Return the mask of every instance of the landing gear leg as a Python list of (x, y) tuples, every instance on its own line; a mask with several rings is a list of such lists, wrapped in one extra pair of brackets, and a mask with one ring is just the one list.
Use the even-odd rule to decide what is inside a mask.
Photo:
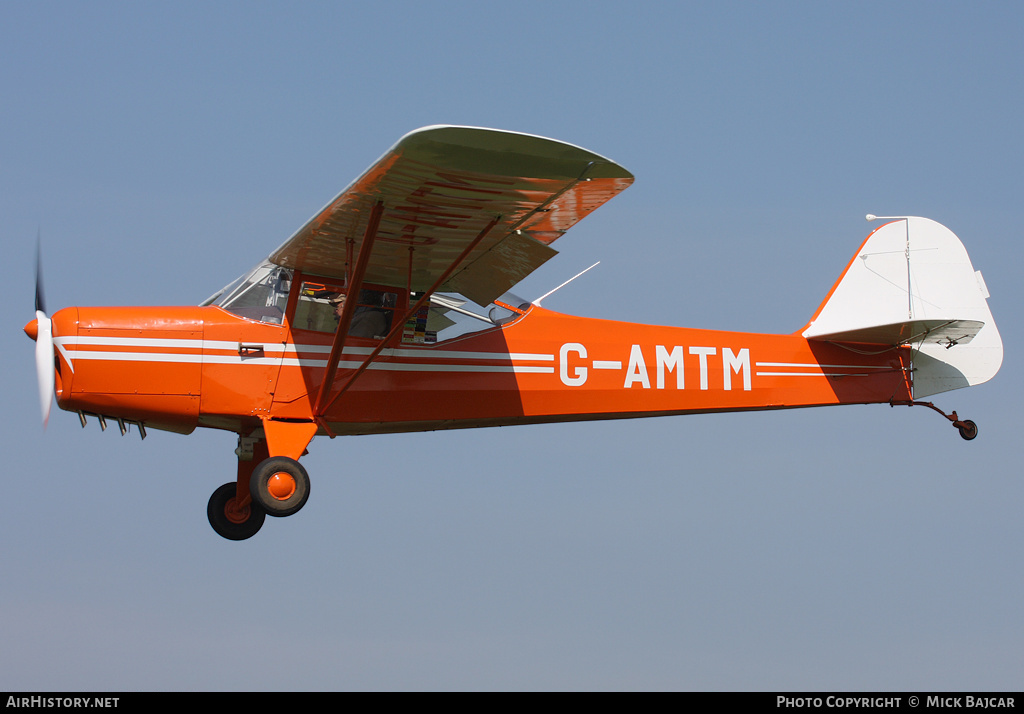
[(266, 512), (259, 503), (253, 502), (250, 493), (250, 484), (251, 476), (257, 464), (268, 456), (266, 442), (253, 440), (247, 437), (239, 437), (237, 481), (233, 483), (224, 484), (213, 493), (208, 504), (208, 519), (214, 531), (228, 540), (245, 540), (256, 534), (262, 526), (266, 517)]
[(914, 401), (891, 401), (890, 406), (902, 405), (911, 406), (925, 406), (941, 414), (951, 422), (953, 426), (957, 428), (962, 438), (966, 440), (973, 440), (978, 435), (978, 427), (972, 420), (960, 420), (956, 411), (947, 414), (930, 402)]

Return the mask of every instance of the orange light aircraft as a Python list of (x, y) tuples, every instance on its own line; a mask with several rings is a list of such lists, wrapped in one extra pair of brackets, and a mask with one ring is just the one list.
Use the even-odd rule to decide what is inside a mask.
[(634, 176), (613, 161), (579, 147), (541, 137), (483, 128), (434, 125), (408, 134), (255, 268), (196, 307), (68, 307), (46, 317), (37, 271), (36, 316), (24, 329), (34, 340), (44, 424), (55, 396), (61, 409), (120, 426), (191, 433), (198, 425), (237, 433), (237, 478), (214, 491), (208, 505), (208, 519), (218, 535), (235, 540), (250, 538), (270, 516), (289, 516), (306, 504), (310, 480), (299, 460), (314, 437), (848, 404), (924, 405), (944, 414), (967, 440), (977, 436), (975, 423), (943, 412), (921, 397), (988, 381), (1001, 367), (1002, 343), (986, 301), (988, 293), (958, 237), (927, 218), (895, 217), (870, 233), (808, 324), (791, 334), (757, 334), (645, 325), (561, 315), (507, 292), (557, 252), (550, 246), (568, 229), (632, 183)]

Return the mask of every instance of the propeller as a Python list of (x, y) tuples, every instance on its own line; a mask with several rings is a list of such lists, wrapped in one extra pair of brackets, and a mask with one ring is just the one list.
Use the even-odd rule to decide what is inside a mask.
[(36, 318), (25, 327), (25, 332), (36, 342), (35, 357), (40, 402), (44, 427), (47, 425), (55, 390), (54, 369), (54, 346), (51, 320), (47, 317), (43, 295), (40, 242), (37, 236), (36, 283), (35, 288), (35, 312)]

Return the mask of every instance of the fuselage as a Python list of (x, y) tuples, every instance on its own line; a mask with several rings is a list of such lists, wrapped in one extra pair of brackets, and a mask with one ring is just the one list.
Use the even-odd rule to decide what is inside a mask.
[(316, 421), (320, 434), (360, 434), (860, 403), (881, 403), (911, 399), (908, 348), (858, 349), (854, 346), (809, 341), (800, 336), (729, 332), (658, 326), (567, 316), (534, 305), (512, 320), (435, 344), (407, 344), (399, 337), (371, 361), (367, 369), (352, 380), (357, 369), (369, 358), (380, 340), (347, 337), (328, 405), (320, 415), (313, 413), (334, 336), (328, 333), (247, 319), (215, 306), (200, 307), (66, 308), (53, 316), (57, 363), (57, 401), (62, 409), (141, 423), (148, 427), (187, 433), (200, 426), (251, 434), (267, 418), (284, 421)]

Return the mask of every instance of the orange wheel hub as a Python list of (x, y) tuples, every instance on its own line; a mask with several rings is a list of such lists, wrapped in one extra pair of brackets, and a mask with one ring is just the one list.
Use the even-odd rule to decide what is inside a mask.
[(224, 508), (225, 516), (230, 523), (240, 524), (244, 523), (250, 518), (250, 509), (248, 505), (241, 508), (238, 507), (238, 503), (236, 498), (232, 498), (226, 503)]
[(277, 500), (284, 501), (290, 498), (296, 492), (297, 486), (296, 482), (293, 476), (286, 472), (276, 472), (268, 478), (267, 486), (269, 494)]

